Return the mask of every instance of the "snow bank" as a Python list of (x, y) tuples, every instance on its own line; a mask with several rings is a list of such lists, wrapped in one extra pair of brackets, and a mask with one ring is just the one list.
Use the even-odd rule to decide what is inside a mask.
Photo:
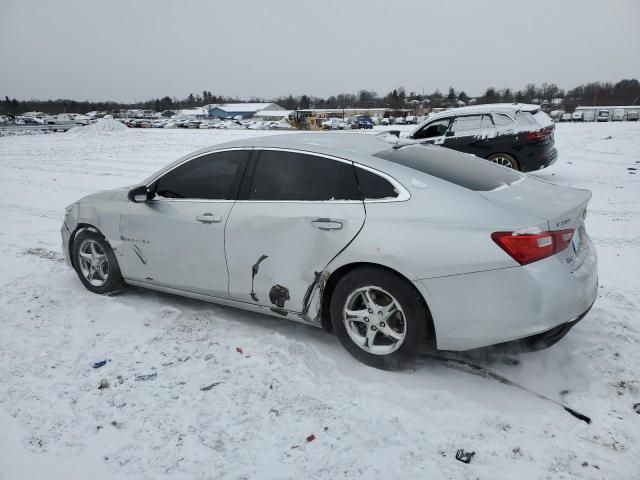
[(121, 135), (127, 132), (128, 127), (117, 121), (112, 119), (101, 119), (94, 123), (88, 126), (80, 126), (72, 128), (67, 134), (79, 138), (87, 138), (103, 136)]

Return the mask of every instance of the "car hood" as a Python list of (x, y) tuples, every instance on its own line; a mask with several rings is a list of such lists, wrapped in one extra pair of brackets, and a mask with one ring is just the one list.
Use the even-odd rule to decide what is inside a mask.
[(121, 188), (106, 190), (99, 191), (88, 195), (78, 200), (78, 203), (86, 203), (103, 202), (112, 200), (116, 195), (123, 192), (127, 192), (132, 187), (121, 187)]

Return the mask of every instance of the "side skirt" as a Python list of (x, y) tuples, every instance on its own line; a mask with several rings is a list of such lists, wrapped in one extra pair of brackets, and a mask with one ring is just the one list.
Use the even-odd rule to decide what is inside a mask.
[(321, 324), (312, 323), (299, 313), (279, 309), (276, 311), (269, 307), (228, 299), (186, 291), (182, 290), (129, 279), (124, 279), (125, 283), (130, 285), (190, 298), (203, 301), (268, 315), (273, 317), (282, 318), (304, 324), (313, 326), (317, 328), (322, 328)]

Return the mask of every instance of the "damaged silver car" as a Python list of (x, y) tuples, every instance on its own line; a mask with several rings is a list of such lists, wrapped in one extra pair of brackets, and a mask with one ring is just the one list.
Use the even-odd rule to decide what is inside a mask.
[(64, 256), (87, 289), (103, 295), (135, 285), (295, 320), (333, 331), (352, 356), (381, 369), (400, 365), (426, 348), (462, 351), (506, 342), (528, 348), (541, 348), (557, 342), (590, 308), (597, 294), (597, 255), (583, 224), (591, 192), (558, 186), (459, 152), (432, 146), (408, 145), (394, 147), (371, 135), (318, 133), (268, 136), (218, 145), (185, 156), (134, 187), (96, 193), (68, 206), (62, 230)]

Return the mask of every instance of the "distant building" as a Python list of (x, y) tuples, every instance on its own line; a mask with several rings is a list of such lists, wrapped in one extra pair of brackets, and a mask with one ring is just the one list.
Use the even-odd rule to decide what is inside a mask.
[(290, 110), (286, 110), (262, 110), (255, 113), (253, 117), (260, 120), (269, 121), (279, 121), (287, 118), (293, 112)]
[(203, 107), (207, 112), (207, 116), (210, 118), (233, 118), (240, 115), (243, 118), (248, 118), (254, 116), (257, 112), (264, 111), (281, 111), (285, 109), (274, 103), (228, 103), (226, 104), (214, 104)]

